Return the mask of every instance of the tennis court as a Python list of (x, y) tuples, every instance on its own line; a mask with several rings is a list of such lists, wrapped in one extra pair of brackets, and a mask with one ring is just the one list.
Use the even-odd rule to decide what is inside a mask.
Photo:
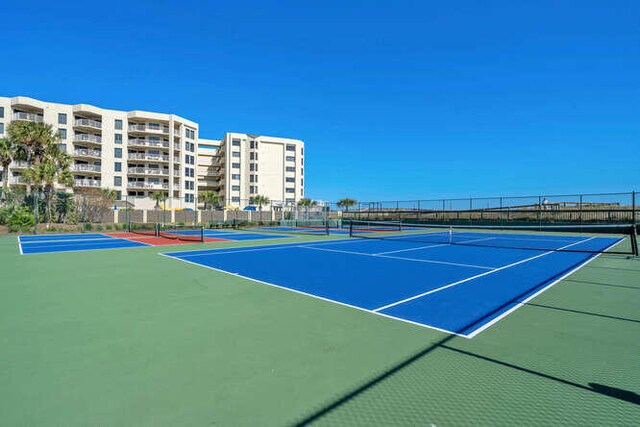
[(439, 231), (406, 227), (397, 233), (393, 226), (374, 224), (367, 228), (361, 227), (361, 237), (368, 238), (241, 248), (217, 249), (167, 253), (163, 255), (193, 264), (213, 269), (371, 313), (471, 338), (515, 310), (519, 306), (591, 260), (600, 253), (609, 250), (622, 241), (624, 237), (578, 233), (533, 234), (494, 231), (462, 230), (453, 235), (451, 229)]

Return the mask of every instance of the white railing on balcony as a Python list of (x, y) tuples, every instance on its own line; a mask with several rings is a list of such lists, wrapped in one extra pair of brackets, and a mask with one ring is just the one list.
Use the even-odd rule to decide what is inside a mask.
[(101, 136), (97, 135), (87, 134), (75, 134), (74, 139), (76, 141), (86, 142), (101, 143)]
[(143, 138), (128, 138), (128, 145), (135, 146), (145, 146), (154, 147), (169, 148), (169, 141), (156, 141), (150, 140)]
[(173, 172), (173, 176), (178, 177), (180, 176), (180, 171), (178, 170), (174, 170)]
[(79, 156), (97, 157), (101, 157), (101, 151), (97, 150), (85, 149), (75, 149), (74, 154), (74, 155)]
[(25, 161), (14, 161), (10, 164), (10, 168), (15, 169), (22, 169), (27, 168), (29, 167), (29, 163)]
[(25, 179), (21, 176), (11, 176), (9, 179), (9, 183), (12, 184), (22, 184), (26, 183)]
[(135, 123), (133, 124), (129, 124), (128, 129), (130, 131), (147, 132), (156, 133), (160, 133), (169, 134), (169, 127), (167, 126), (158, 127), (154, 126), (150, 126), (146, 124), (142, 123)]
[(132, 181), (127, 183), (127, 187), (130, 188), (153, 189), (169, 189), (169, 184), (165, 183), (153, 183), (136, 181)]
[(165, 169), (151, 168), (135, 167), (132, 167), (128, 168), (128, 173), (131, 174), (157, 175), (169, 176), (169, 170)]
[(180, 163), (180, 157), (174, 157), (173, 160), (174, 163)]
[(35, 113), (19, 112), (14, 112), (12, 116), (13, 120), (22, 120), (39, 122), (43, 122), (44, 120), (43, 115)]
[(74, 126), (80, 126), (96, 128), (101, 129), (102, 125), (102, 122), (100, 121), (89, 119), (83, 118), (79, 118), (74, 120)]
[(139, 160), (160, 161), (164, 161), (168, 162), (170, 157), (165, 155), (151, 154), (135, 153), (131, 153), (127, 156), (129, 160)]
[(83, 179), (78, 179), (74, 180), (74, 186), (77, 187), (86, 187), (99, 188), (101, 185), (101, 181), (99, 180)]
[(78, 172), (101, 172), (101, 166), (97, 165), (81, 164), (76, 164), (72, 165), (72, 170)]
[(174, 150), (178, 150), (177, 151), (181, 150), (180, 144), (176, 143), (174, 143)]
[(181, 133), (179, 129), (174, 129), (174, 136), (181, 136)]

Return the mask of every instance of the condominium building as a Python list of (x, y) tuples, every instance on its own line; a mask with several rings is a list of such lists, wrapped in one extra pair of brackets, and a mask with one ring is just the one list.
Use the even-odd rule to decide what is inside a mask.
[[(0, 137), (5, 137), (8, 124), (14, 121), (32, 121), (50, 124), (60, 134), (60, 148), (73, 157), (74, 192), (94, 192), (101, 188), (115, 189), (120, 199), (125, 199), (137, 208), (151, 208), (155, 203), (150, 196), (158, 192), (167, 196), (166, 208), (198, 208), (197, 191), (213, 191), (224, 199), (225, 204), (241, 208), (250, 204), (250, 199), (257, 195), (265, 196), (273, 201), (293, 203), (304, 197), (304, 144), (300, 140), (235, 133), (228, 133), (220, 140), (199, 138), (199, 124), (172, 114), (139, 111), (121, 111), (100, 108), (85, 104), (74, 105), (45, 102), (26, 97), (0, 97)], [(26, 186), (21, 174), (29, 165), (21, 161), (14, 161), (9, 167), (9, 184), (13, 187)]]
[(304, 144), (301, 140), (239, 133), (226, 133), (217, 146), (217, 154), (212, 160), (213, 174), (203, 175), (199, 185), (200, 190), (204, 188), (204, 183), (209, 183), (217, 177), (217, 186), (213, 187), (224, 200), (227, 205), (242, 207), (252, 204), (252, 198), (259, 195), (268, 197), (272, 202), (292, 204), (304, 197)]
[[(168, 205), (177, 208), (195, 208), (196, 180), (195, 169), (197, 161), (196, 143), (198, 135), (198, 124), (175, 115), (140, 111), (121, 111), (104, 109), (84, 104), (71, 105), (45, 102), (21, 96), (12, 98), (0, 97), (0, 136), (4, 136), (8, 123), (20, 120), (50, 123), (60, 135), (60, 148), (73, 157), (72, 171), (74, 176), (74, 192), (90, 192), (100, 188), (115, 189), (119, 198), (126, 194), (128, 201), (141, 208), (152, 207), (151, 193), (159, 192), (168, 196)], [(13, 162), (10, 166), (10, 184), (14, 186), (25, 185), (20, 172), (29, 165), (24, 162)]]

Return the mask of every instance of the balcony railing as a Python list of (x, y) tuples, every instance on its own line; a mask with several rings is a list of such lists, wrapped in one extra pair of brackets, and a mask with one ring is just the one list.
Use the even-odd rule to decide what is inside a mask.
[(101, 166), (97, 165), (81, 164), (76, 164), (72, 165), (72, 170), (78, 172), (101, 172)]
[(180, 144), (176, 143), (174, 143), (174, 150), (180, 151), (181, 149)]
[(26, 183), (25, 179), (21, 176), (11, 176), (9, 179), (9, 183), (12, 184), (24, 184)]
[(98, 188), (102, 185), (100, 180), (80, 179), (76, 179), (75, 181), (74, 179), (74, 186), (77, 187), (85, 187)]
[(174, 170), (173, 172), (173, 176), (176, 177), (180, 177), (180, 171), (178, 170)]
[(14, 112), (11, 119), (16, 120), (26, 121), (43, 122), (44, 120), (43, 115), (35, 113), (19, 112)]
[(76, 149), (74, 152), (75, 157), (76, 156), (91, 157), (101, 157), (101, 151), (97, 150), (85, 149)]
[(169, 127), (167, 126), (158, 127), (154, 126), (150, 126), (146, 124), (142, 123), (137, 123), (133, 124), (129, 124), (128, 130), (132, 132), (143, 132), (158, 133), (169, 134)]
[(128, 138), (128, 145), (133, 146), (143, 146), (152, 147), (169, 148), (169, 141), (156, 141), (150, 140), (143, 138)]
[(101, 142), (101, 136), (97, 135), (85, 134), (75, 134), (74, 139), (74, 141), (83, 142), (88, 142), (100, 144)]
[(169, 189), (169, 184), (165, 183), (154, 183), (135, 181), (134, 181), (126, 183), (128, 188), (151, 189)]
[(170, 157), (165, 155), (151, 154), (135, 153), (131, 153), (127, 156), (129, 160), (138, 160), (159, 161), (163, 161), (168, 162)]
[(24, 169), (29, 167), (29, 163), (25, 161), (13, 161), (10, 166), (10, 168), (15, 169)]
[(102, 125), (102, 122), (100, 121), (90, 119), (82, 118), (78, 118), (80, 119), (75, 119), (74, 124), (74, 126), (79, 127), (88, 127), (92, 128), (101, 129)]
[(164, 169), (152, 168), (134, 167), (130, 167), (129, 169), (128, 167), (128, 174), (149, 175), (159, 175), (168, 176), (169, 174), (169, 170)]

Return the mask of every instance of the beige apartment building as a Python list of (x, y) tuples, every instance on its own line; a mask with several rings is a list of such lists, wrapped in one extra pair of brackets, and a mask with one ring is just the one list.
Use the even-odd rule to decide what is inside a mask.
[[(123, 111), (104, 109), (85, 104), (72, 105), (39, 101), (31, 98), (18, 96), (12, 98), (0, 97), (0, 137), (6, 136), (6, 128), (10, 122), (19, 120), (42, 122), (52, 125), (61, 137), (60, 148), (73, 157), (74, 192), (90, 192), (102, 188), (115, 189), (120, 199), (124, 197), (137, 208), (148, 209), (156, 205), (149, 195), (160, 192), (167, 196), (166, 209), (194, 209), (198, 207), (198, 191), (213, 191), (224, 199), (224, 204), (242, 208), (249, 205), (251, 197), (260, 194), (280, 203), (294, 203), (304, 196), (304, 143), (299, 140), (234, 133), (228, 133), (220, 140), (199, 138), (199, 124), (176, 115), (141, 111)], [(16, 160), (9, 167), (9, 186), (18, 188), (26, 185), (20, 173), (30, 165)]]

